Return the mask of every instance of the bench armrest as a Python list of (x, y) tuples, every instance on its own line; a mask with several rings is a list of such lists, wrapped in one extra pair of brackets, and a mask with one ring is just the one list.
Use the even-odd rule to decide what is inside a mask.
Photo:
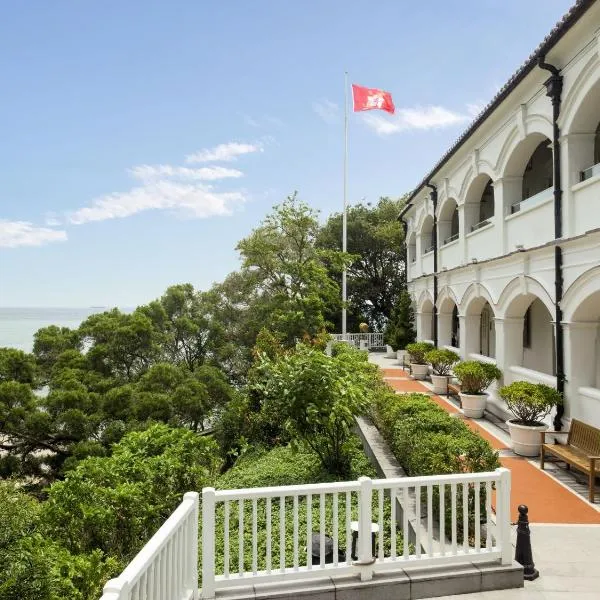
[(546, 435), (564, 435), (569, 433), (569, 431), (542, 431), (544, 432), (540, 432), (542, 443), (545, 443)]

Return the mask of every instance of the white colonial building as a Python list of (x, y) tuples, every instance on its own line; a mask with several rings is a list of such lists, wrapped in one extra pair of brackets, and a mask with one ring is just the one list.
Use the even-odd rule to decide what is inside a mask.
[[(565, 392), (564, 418), (559, 412), (554, 424), (559, 427), (572, 416), (600, 427), (600, 0), (579, 0), (468, 129), (412, 193), (401, 217), (406, 225), (408, 287), (415, 304), (418, 338), (457, 348), (461, 357), (493, 361), (503, 370), (503, 383), (519, 380), (548, 383)], [(502, 414), (502, 401), (495, 397), (491, 407)]]

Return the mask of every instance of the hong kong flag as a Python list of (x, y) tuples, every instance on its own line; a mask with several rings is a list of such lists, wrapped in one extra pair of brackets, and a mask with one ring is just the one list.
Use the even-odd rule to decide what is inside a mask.
[(395, 107), (392, 98), (391, 93), (377, 89), (367, 88), (352, 84), (353, 102), (354, 112), (378, 109), (383, 110), (394, 115)]

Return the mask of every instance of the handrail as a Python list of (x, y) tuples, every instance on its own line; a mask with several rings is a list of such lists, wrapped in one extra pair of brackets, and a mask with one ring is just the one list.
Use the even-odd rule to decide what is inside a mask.
[(553, 188), (552, 186), (533, 195), (511, 204), (510, 211), (512, 215), (520, 211), (522, 206), (526, 205), (526, 207), (534, 206), (539, 203), (543, 200), (551, 196)]
[(591, 166), (585, 169), (580, 172), (580, 183), (595, 176), (600, 175), (600, 163)]
[(489, 218), (475, 224), (471, 226), (471, 232), (477, 231), (478, 230), (490, 224), (491, 222), (491, 218)]
[(456, 233), (444, 239), (442, 245), (446, 245), (450, 243), (459, 239), (459, 233)]

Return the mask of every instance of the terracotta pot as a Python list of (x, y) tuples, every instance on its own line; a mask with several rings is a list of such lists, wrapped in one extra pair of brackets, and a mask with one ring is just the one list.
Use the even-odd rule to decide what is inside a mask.
[(411, 373), (414, 379), (419, 380), (425, 380), (429, 372), (429, 365), (425, 364), (417, 364), (411, 363)]
[(432, 374), (431, 376), (431, 380), (433, 384), (433, 389), (434, 393), (446, 395), (448, 392), (448, 386), (449, 376), (443, 375), (443, 376)]
[(511, 440), (512, 448), (515, 453), (521, 456), (530, 457), (535, 457), (539, 455), (541, 450), (541, 439), (540, 432), (546, 431), (549, 427), (545, 424), (536, 426), (528, 426), (515, 423), (511, 420), (506, 421), (509, 429)]
[(487, 394), (466, 394), (461, 392), (459, 395), (461, 400), (461, 404), (464, 415), (469, 418), (482, 418), (486, 407)]

